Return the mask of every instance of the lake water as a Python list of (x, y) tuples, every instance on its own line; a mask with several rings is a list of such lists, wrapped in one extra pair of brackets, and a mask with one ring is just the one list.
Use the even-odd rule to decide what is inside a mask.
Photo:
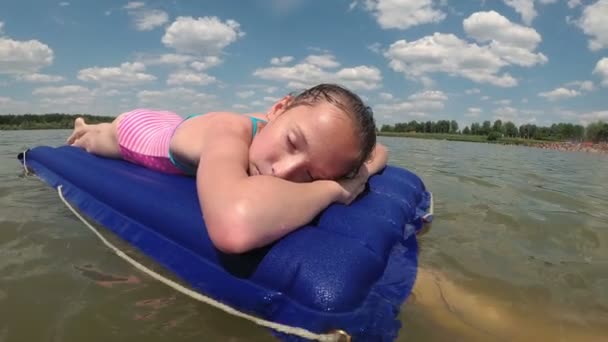
[[(420, 175), (434, 195), (436, 216), (433, 224), (420, 237), (420, 271), (413, 295), (402, 307), (400, 319), (404, 323), (398, 341), (422, 340), (426, 341), (477, 340), (484, 341), (527, 340), (599, 341), (608, 337), (608, 156), (486, 144), (381, 137), (380, 141), (390, 149), (390, 163), (410, 169)], [(137, 271), (113, 254), (61, 203), (55, 191), (34, 177), (24, 177), (15, 155), (27, 148), (39, 145), (59, 146), (69, 134), (67, 130), (0, 132), (0, 341), (173, 341), (273, 341), (269, 331), (185, 297)], [(122, 247), (129, 249), (127, 245), (115, 239)]]

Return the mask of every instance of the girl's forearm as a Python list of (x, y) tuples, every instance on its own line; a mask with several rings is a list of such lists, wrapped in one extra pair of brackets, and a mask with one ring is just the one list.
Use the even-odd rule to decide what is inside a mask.
[[(254, 176), (242, 179), (232, 185), (233, 191), (221, 194), (222, 199), (215, 199), (225, 203), (215, 202), (217, 210), (223, 210), (223, 220), (207, 223), (210, 235), (217, 247), (227, 252), (238, 253), (266, 245), (280, 238), (313, 220), (318, 214), (332, 203), (338, 200), (341, 193), (341, 188), (335, 181), (321, 180), (308, 183), (296, 183), (270, 176)], [(210, 212), (215, 209), (209, 208)]]
[(297, 228), (310, 222), (323, 210), (338, 199), (340, 188), (336, 182), (320, 180), (309, 183), (296, 183), (269, 176), (256, 176), (247, 178), (243, 185), (245, 192), (256, 196), (248, 196), (241, 199), (239, 210), (243, 211), (245, 220), (249, 223), (251, 229), (260, 237), (259, 246), (264, 245), (283, 236)]

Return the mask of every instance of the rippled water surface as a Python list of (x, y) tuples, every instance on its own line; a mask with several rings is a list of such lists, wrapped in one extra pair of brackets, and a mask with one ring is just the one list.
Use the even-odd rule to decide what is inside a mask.
[[(413, 294), (403, 307), (400, 317), (403, 325), (398, 341), (421, 340), (431, 341), (456, 340), (602, 340), (608, 333), (608, 156), (551, 151), (521, 147), (399, 138), (380, 138), (390, 149), (390, 163), (408, 168), (420, 175), (435, 196), (435, 222), (420, 237), (420, 273)], [(272, 336), (266, 330), (184, 297), (138, 272), (110, 252), (62, 204), (53, 190), (34, 177), (24, 177), (15, 156), (18, 152), (36, 145), (61, 145), (69, 131), (38, 131), (0, 132), (0, 309), (0, 341), (273, 341)], [(130, 247), (113, 238), (125, 250)]]

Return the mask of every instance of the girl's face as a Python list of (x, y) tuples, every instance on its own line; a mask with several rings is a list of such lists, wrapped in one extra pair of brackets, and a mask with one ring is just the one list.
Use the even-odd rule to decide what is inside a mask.
[(355, 134), (354, 127), (350, 117), (337, 107), (329, 103), (322, 103), (312, 106), (300, 105), (284, 111), (288, 97), (275, 104), (268, 115), (269, 123), (256, 135), (251, 144), (249, 154), (249, 175), (269, 175), (296, 182), (307, 182), (319, 179), (336, 179), (350, 172), (359, 154), (359, 142)]

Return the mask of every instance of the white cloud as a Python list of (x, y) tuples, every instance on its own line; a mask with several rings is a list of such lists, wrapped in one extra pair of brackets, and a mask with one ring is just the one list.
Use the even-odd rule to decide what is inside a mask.
[(133, 20), (136, 29), (140, 31), (148, 31), (160, 26), (168, 22), (169, 18), (167, 13), (161, 10), (153, 9), (149, 9), (145, 8), (145, 4), (142, 2), (129, 2), (124, 8), (126, 9), (128, 14)]
[(382, 100), (392, 100), (394, 98), (392, 94), (384, 92), (380, 92), (379, 95)]
[(580, 89), (583, 91), (593, 91), (594, 89), (594, 85), (592, 81), (582, 81), (580, 84)]
[(15, 114), (20, 113), (31, 112), (31, 105), (28, 103), (22, 102), (9, 97), (0, 96), (0, 114)]
[(453, 76), (461, 76), (478, 83), (488, 83), (502, 87), (511, 87), (517, 85), (517, 80), (507, 73), (501, 73), (501, 69), (510, 65), (517, 65), (526, 67), (547, 63), (547, 58), (541, 53), (534, 52), (541, 39), (540, 35), (533, 29), (512, 23), (495, 11), (474, 13), (463, 21), (464, 31), (479, 43), (485, 44), (470, 43), (452, 34), (436, 33), (411, 42), (400, 40), (393, 43), (384, 54), (389, 60), (389, 66), (395, 71), (404, 73), (406, 77), (428, 83), (426, 77), (431, 73), (443, 72)]
[(602, 110), (604, 111), (599, 111), (585, 112), (578, 115), (578, 118), (580, 122), (584, 125), (586, 125), (592, 122), (603, 121), (608, 121), (608, 110)]
[(94, 96), (105, 97), (115, 97), (125, 93), (115, 89), (97, 88), (99, 89), (93, 89), (92, 93)]
[(310, 55), (306, 57), (305, 62), (314, 65), (316, 65), (323, 68), (332, 68), (339, 67), (340, 65), (336, 60), (335, 62), (335, 58), (333, 55), (329, 54), (325, 54), (323, 55)]
[(250, 90), (246, 91), (237, 92), (236, 94), (238, 97), (243, 99), (248, 98), (254, 95), (255, 93), (254, 91)]
[(0, 37), (0, 74), (25, 74), (35, 72), (42, 68), (52, 64), (54, 57), (53, 50), (45, 44), (38, 41), (39, 40), (18, 41), (8, 38), (4, 38)]
[(156, 65), (161, 64), (182, 66), (187, 63), (191, 62), (195, 59), (194, 56), (183, 54), (167, 53), (169, 54), (163, 54), (159, 56), (151, 58), (143, 59), (142, 62), (146, 65)]
[(581, 5), (582, 4), (581, 0), (568, 0), (567, 4), (569, 8), (574, 8)]
[(65, 85), (67, 86), (51, 87), (43, 87), (34, 89), (32, 93), (33, 95), (37, 96), (41, 107), (45, 109), (56, 108), (54, 109), (63, 108), (68, 108), (73, 110), (75, 108), (84, 109), (84, 106), (91, 104), (93, 102), (94, 98), (93, 94), (90, 89), (77, 85)]
[(441, 91), (432, 90), (428, 90), (426, 91), (414, 94), (410, 96), (409, 97), (410, 100), (423, 102), (424, 101), (445, 101), (449, 98)]
[(552, 4), (557, 2), (559, 0), (539, 0), (540, 3), (544, 5), (547, 4)]
[(429, 116), (435, 112), (444, 109), (445, 105), (444, 102), (448, 100), (448, 98), (442, 91), (434, 90), (429, 90), (410, 95), (406, 101), (401, 100), (394, 103), (388, 103), (375, 104), (373, 107), (378, 116), (393, 122), (400, 122), (424, 118)]
[(447, 16), (440, 10), (433, 8), (433, 4), (432, 0), (365, 0), (365, 8), (373, 14), (380, 26), (384, 29), (406, 29), (415, 26), (427, 23), (433, 23), (441, 21)]
[(181, 52), (212, 56), (217, 55), (227, 46), (235, 41), (245, 33), (240, 30), (240, 24), (233, 20), (229, 20), (222, 22), (218, 17), (203, 17), (199, 18), (185, 17), (179, 17), (167, 28), (161, 42), (168, 47), (174, 48), (178, 51)]
[(333, 75), (330, 79), (334, 79), (337, 83), (343, 84), (347, 87), (357, 90), (362, 89), (369, 90), (377, 88), (382, 79), (380, 70), (375, 67), (363, 66), (359, 66), (351, 68), (343, 68)]
[(533, 52), (541, 41), (541, 37), (534, 29), (516, 24), (511, 22), (505, 17), (494, 11), (487, 12), (478, 12), (473, 14), (463, 21), (463, 26), (467, 34), (480, 43), (484, 43), (489, 42), (489, 48), (498, 56), (512, 64), (524, 66), (529, 66), (546, 63), (548, 58), (541, 53), (535, 53)]
[(504, 45), (500, 43), (496, 42), (492, 42), (489, 47), (492, 52), (499, 56), (511, 64), (527, 67), (533, 66), (537, 64), (545, 64), (548, 60), (544, 54), (540, 53), (535, 53), (526, 49), (517, 47)]
[[(339, 83), (354, 90), (366, 89), (367, 90), (378, 88), (382, 79), (379, 69), (367, 66), (358, 66), (350, 68), (345, 68), (335, 71), (326, 70), (318, 65), (309, 63), (305, 61), (289, 67), (277, 67), (261, 68), (254, 71), (253, 75), (262, 79), (287, 82), (287, 86), (291, 88), (306, 88), (320, 83), (329, 82), (334, 82)], [(324, 65), (331, 65), (327, 63)]]
[(534, 49), (541, 40), (541, 36), (532, 28), (519, 25), (511, 22), (505, 17), (495, 11), (475, 12), (463, 21), (463, 25), (465, 32), (479, 42), (496, 41), (507, 45), (530, 49)]
[(208, 75), (204, 73), (195, 73), (185, 70), (180, 70), (169, 75), (167, 82), (168, 85), (207, 85), (216, 81), (215, 77)]
[(145, 90), (137, 92), (137, 96), (140, 105), (158, 108), (175, 108), (175, 110), (182, 110), (186, 112), (200, 112), (213, 110), (217, 110), (216, 97), (213, 95), (194, 91), (190, 89), (180, 87), (178, 88), (171, 88), (159, 91), (153, 90)]
[(537, 15), (537, 13), (534, 7), (534, 0), (504, 0), (505, 4), (515, 9), (515, 11), (521, 15), (522, 20), (525, 24), (530, 25), (532, 21)]
[(17, 76), (17, 79), (22, 81), (34, 83), (50, 83), (63, 81), (64, 79), (62, 76), (54, 75), (41, 74), (37, 73), (33, 73), (31, 74), (25, 74)]
[(478, 118), (480, 115), (482, 111), (481, 108), (477, 107), (469, 107), (467, 110), (467, 112), (464, 116), (468, 118)]
[(125, 9), (130, 10), (136, 9), (143, 8), (145, 4), (142, 2), (129, 2), (128, 4), (124, 6)]
[(88, 81), (100, 83), (102, 85), (113, 85), (117, 86), (122, 85), (131, 85), (140, 84), (156, 80), (156, 77), (150, 74), (144, 73), (145, 69), (145, 65), (141, 62), (127, 63), (123, 63), (118, 67), (93, 67), (80, 70), (78, 74), (78, 79), (82, 81)]
[(482, 46), (464, 41), (452, 34), (435, 33), (431, 36), (427, 36), (412, 42), (401, 40), (394, 42), (384, 55), (390, 60), (389, 65), (395, 71), (404, 73), (409, 78), (420, 79), (430, 73), (443, 72), (464, 77), (479, 83), (489, 83), (503, 87), (515, 86), (517, 82), (513, 77), (506, 73), (499, 75), (500, 69), (509, 63), (499, 57), (486, 46)]
[(582, 92), (589, 92), (594, 90), (595, 88), (594, 83), (591, 81), (588, 80), (584, 81), (575, 81), (569, 82), (564, 85), (567, 87), (576, 87)]
[(71, 4), (68, 2), (63, 1), (65, 2), (61, 2), (60, 1), (59, 6), (63, 7), (68, 6)]
[(591, 37), (588, 44), (591, 51), (596, 51), (608, 47), (608, 19), (608, 0), (598, 0), (598, 1), (584, 8), (583, 13), (576, 23), (583, 31), (583, 32)]
[(597, 74), (602, 78), (601, 85), (604, 86), (608, 87), (608, 57), (604, 57), (598, 61), (594, 69), (593, 74)]
[(538, 94), (539, 96), (544, 98), (550, 101), (554, 101), (571, 98), (576, 97), (581, 95), (581, 93), (575, 90), (561, 87), (560, 87), (553, 90), (546, 92), (542, 92)]
[(533, 123), (537, 121), (536, 115), (540, 113), (534, 111), (528, 110), (522, 110), (514, 108), (515, 107), (506, 106), (505, 107), (501, 107), (494, 110), (494, 114), (493, 120), (500, 120), (504, 122), (510, 121), (517, 125), (528, 123)]
[(278, 66), (286, 64), (292, 61), (293, 61), (294, 57), (292, 56), (284, 56), (282, 57), (273, 57), (270, 62), (273, 66), (274, 65)]
[(263, 96), (263, 100), (267, 102), (271, 102), (274, 103), (280, 100), (280, 98), (276, 97), (265, 96), (264, 98)]
[(249, 106), (242, 104), (234, 104), (233, 103), (232, 108), (239, 110), (242, 110), (250, 108), (249, 107)]
[(494, 103), (499, 105), (506, 106), (510, 105), (511, 104), (511, 100), (509, 99), (501, 99), (503, 100), (498, 100), (494, 101)]
[(318, 83), (320, 83), (326, 78), (327, 73), (319, 67), (314, 65), (301, 63), (290, 67), (273, 67), (257, 69), (254, 71), (253, 75), (263, 79), (270, 80), (285, 81), (289, 82), (289, 86), (293, 88), (299, 88)]
[(91, 91), (87, 88), (82, 86), (76, 85), (65, 85), (67, 86), (51, 87), (45, 87), (37, 88), (32, 91), (33, 95), (50, 96), (91, 96)]
[(1, 21), (0, 22), (0, 36), (3, 32), (4, 23)]
[(465, 92), (467, 95), (478, 94), (481, 92), (480, 89), (476, 88), (473, 88), (465, 90)]
[(168, 15), (166, 12), (159, 10), (154, 9), (148, 10), (142, 12), (138, 12), (134, 17), (136, 28), (141, 31), (146, 31), (151, 30), (166, 23), (169, 20)]
[(204, 56), (201, 60), (195, 61), (190, 64), (191, 67), (196, 70), (199, 71), (205, 70), (216, 66), (222, 63), (222, 61), (219, 57), (215, 56)]
[(353, 1), (349, 4), (349, 6), (348, 11), (352, 11), (357, 5), (357, 1), (355, 0)]
[(382, 51), (382, 46), (381, 44), (376, 42), (377, 43), (373, 43), (366, 47), (369, 49), (369, 50), (375, 53), (380, 54), (384, 51)]

